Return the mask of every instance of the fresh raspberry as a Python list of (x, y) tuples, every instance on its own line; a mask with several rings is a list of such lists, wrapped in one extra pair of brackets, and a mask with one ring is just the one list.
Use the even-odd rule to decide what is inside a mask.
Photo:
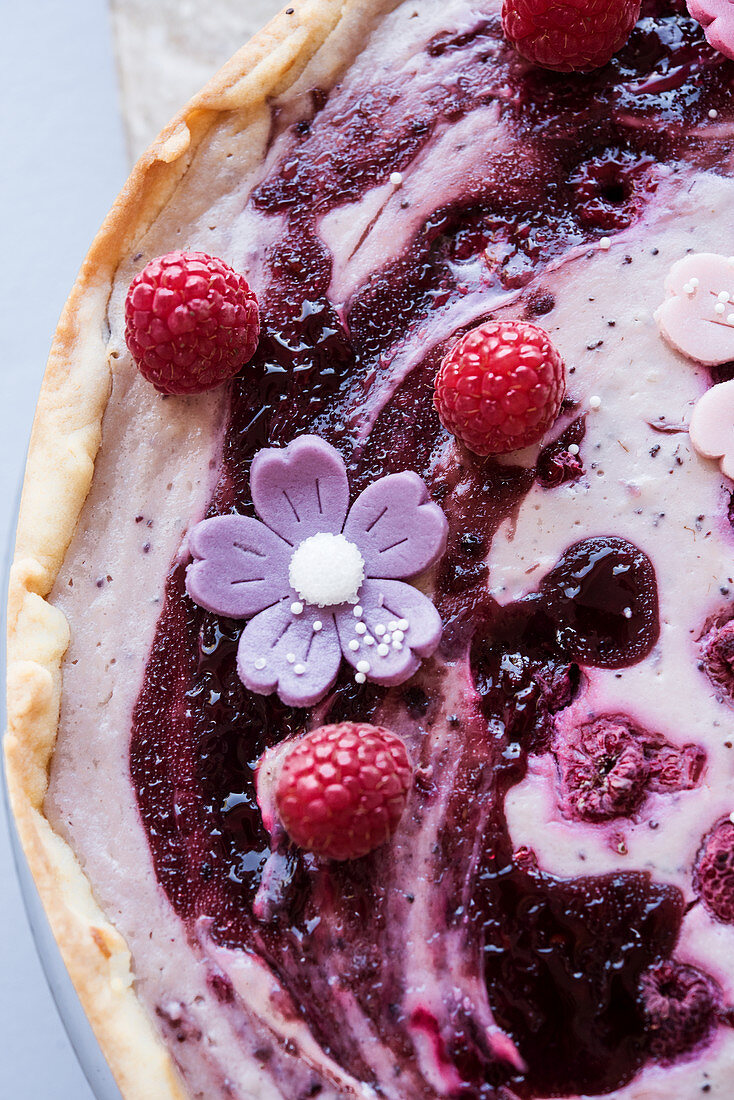
[(544, 68), (563, 72), (592, 70), (604, 66), (626, 42), (640, 15), (641, 0), (504, 0), (502, 18), (505, 36), (525, 59)]
[(213, 389), (232, 377), (255, 353), (259, 335), (259, 314), (257, 300), (244, 277), (218, 258), (199, 252), (176, 251), (151, 260), (131, 282), (125, 304), (127, 346), (143, 376), (160, 392), (167, 394), (193, 394)]
[(387, 841), (393, 834), (403, 813), (412, 779), (412, 768), (402, 739), (383, 728), (360, 723), (344, 722), (319, 728), (299, 740), (286, 756), (277, 780), (275, 800), (282, 823), (293, 842), (304, 849), (335, 860), (346, 860), (361, 857)]
[(529, 322), (500, 321), (486, 323), (471, 331), (458, 342), (444, 359), (435, 380), (434, 404), (445, 427), (472, 451), (482, 456), (507, 453), (537, 442), (557, 417), (565, 391), (565, 371), (563, 361), (546, 332)]

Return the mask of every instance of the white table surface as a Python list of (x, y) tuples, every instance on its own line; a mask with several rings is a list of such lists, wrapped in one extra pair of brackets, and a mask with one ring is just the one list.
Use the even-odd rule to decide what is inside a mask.
[[(56, 320), (87, 248), (127, 174), (127, 163), (117, 99), (117, 86), (106, 0), (34, 0), (30, 3), (0, 0), (0, 86), (2, 90), (0, 200), (2, 219), (0, 281), (0, 546), (7, 546), (37, 393)], [(49, 993), (28, 928), (12, 863), (4, 812), (0, 806), (0, 1097), (7, 1100), (91, 1100), (92, 1094), (80, 1070)]]

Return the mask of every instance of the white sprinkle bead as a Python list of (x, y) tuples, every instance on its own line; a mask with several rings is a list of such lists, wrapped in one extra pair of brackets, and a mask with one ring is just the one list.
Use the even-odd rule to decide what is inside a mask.
[(374, 629), (374, 633), (379, 637), (385, 634), (386, 629), (383, 624), (378, 624)]
[(385, 633), (383, 636), (383, 641), (388, 644), (390, 643), (392, 639), (392, 635), (389, 633)]
[(396, 621), (393, 620), (388, 623), (388, 629), (391, 633), (392, 632), (398, 629), (398, 625)]
[(398, 619), (398, 628), (406, 632), (409, 628), (409, 620), (405, 618)]
[(263, 658), (258, 658), (255, 662), (254, 668), (258, 670), (263, 670), (266, 666), (267, 661)]
[(362, 618), (363, 614), (363, 608), (359, 605), (355, 605), (353, 608), (353, 613), (354, 617), (358, 619)]
[(683, 290), (688, 296), (695, 294), (695, 288), (691, 282), (688, 282), (683, 285)]
[(589, 401), (589, 405), (591, 409), (598, 410), (601, 406), (602, 402), (600, 397), (596, 395), (590, 397)]
[(727, 323), (731, 325), (734, 325), (734, 314), (729, 314), (727, 317)]
[(369, 662), (365, 660), (360, 660), (356, 667), (358, 672), (367, 674), (370, 670), (370, 666)]
[(397, 171), (391, 173), (390, 180), (391, 184), (396, 187), (401, 186), (403, 181), (403, 177), (401, 173)]
[(316, 619), (313, 623), (312, 630), (317, 633), (322, 630), (323, 626), (322, 622)]
[(287, 653), (286, 657), (286, 661), (290, 664), (294, 664), (296, 660), (295, 654), (291, 653)]
[(699, 279), (696, 277), (693, 277), (690, 279), (690, 283), (696, 290), (699, 286)]
[(729, 292), (725, 291), (721, 291), (718, 295), (718, 301), (725, 303), (730, 301), (730, 296)]
[(722, 315), (726, 312), (726, 307), (723, 301), (716, 302), (714, 309), (716, 314), (718, 315)]
[(369, 646), (373, 646), (375, 643), (375, 639), (369, 634), (364, 637), (364, 641), (365, 645)]
[(405, 636), (403, 630), (395, 630), (393, 633), (393, 642), (402, 642)]
[(394, 640), (392, 644), (393, 649), (398, 650), (402, 650), (403, 646), (402, 642), (398, 640)]
[(625, 607), (623, 610), (623, 616), (627, 619), (631, 619), (632, 615), (632, 609), (629, 607)]
[(354, 639), (349, 642), (349, 649), (354, 652), (358, 651), (360, 647), (359, 640)]
[(607, 236), (605, 236), (600, 239), (599, 244), (600, 249), (606, 251), (611, 248), (611, 239)]
[(580, 450), (579, 446), (576, 444), (570, 444), (568, 450), (570, 454), (575, 456), (579, 454)]
[(732, 811), (733, 812), (729, 815), (729, 819), (734, 825), (734, 811)]
[(295, 675), (300, 676), (304, 675), (306, 671), (306, 667), (300, 663), (295, 665), (293, 670)]
[(718, 117), (718, 112), (717, 110), (712, 108), (708, 112), (708, 116), (710, 119), (714, 119)]
[(377, 648), (377, 652), (379, 656), (384, 657), (388, 655), (389, 651), (389, 646), (384, 643), (380, 643)]
[(302, 614), (304, 609), (304, 605), (300, 602), (293, 602), (290, 609), (293, 615), (297, 616)]
[(366, 675), (358, 671), (355, 675), (355, 681), (359, 684), (364, 684), (366, 681)]
[(362, 635), (366, 634), (367, 630), (366, 626), (363, 622), (359, 622), (355, 625), (355, 629), (358, 634)]

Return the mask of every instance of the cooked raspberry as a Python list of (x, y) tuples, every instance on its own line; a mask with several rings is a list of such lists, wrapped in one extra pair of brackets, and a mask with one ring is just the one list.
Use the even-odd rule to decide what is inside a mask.
[(403, 740), (383, 728), (360, 723), (345, 722), (335, 725), (323, 726), (303, 737), (288, 753), (277, 780), (275, 800), (283, 825), (293, 842), (304, 849), (335, 860), (346, 860), (361, 857), (387, 841), (395, 831), (405, 808), (412, 777), (412, 769)]
[(669, 743), (660, 735), (641, 728), (624, 715), (610, 715), (597, 718), (558, 738), (554, 748), (560, 772), (562, 793), (561, 808), (566, 816), (592, 822), (599, 822), (636, 815), (651, 792), (669, 793), (693, 788), (698, 782), (705, 762), (705, 753), (698, 745), (688, 744), (679, 748)]
[(654, 1057), (661, 1062), (668, 1062), (689, 1052), (703, 1043), (711, 1036), (716, 1020), (716, 1012), (720, 997), (711, 979), (696, 968), (671, 960), (660, 962), (642, 973), (639, 985), (641, 1006), (646, 1025), (648, 1046)]
[(641, 0), (504, 0), (502, 17), (505, 36), (522, 56), (534, 64), (557, 71), (588, 71), (605, 65), (626, 42), (640, 15)]
[(151, 260), (131, 282), (125, 304), (127, 346), (143, 376), (163, 394), (194, 394), (213, 389), (231, 378), (255, 353), (259, 335), (259, 314), (257, 300), (244, 277), (218, 258), (199, 252), (176, 251)]
[(693, 882), (694, 889), (703, 901), (705, 907), (720, 921), (726, 923), (734, 923), (734, 824), (727, 818), (718, 823), (705, 838), (698, 854)]
[(701, 640), (701, 651), (704, 670), (713, 684), (727, 701), (734, 702), (734, 613), (730, 610), (715, 621)]
[(531, 323), (517, 320), (484, 323), (461, 338), (444, 359), (435, 380), (434, 404), (443, 425), (472, 451), (482, 456), (507, 453), (537, 442), (557, 417), (565, 391), (565, 371), (563, 361), (546, 332)]

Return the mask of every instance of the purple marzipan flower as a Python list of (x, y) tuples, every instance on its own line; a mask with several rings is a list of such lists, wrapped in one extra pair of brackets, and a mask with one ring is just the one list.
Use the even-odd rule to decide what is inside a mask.
[(230, 618), (250, 620), (241, 635), (237, 659), (238, 674), (247, 688), (262, 695), (276, 692), (287, 705), (310, 706), (324, 697), (335, 681), (343, 656), (353, 667), (359, 684), (368, 679), (386, 686), (404, 683), (437, 648), (443, 626), (431, 599), (401, 579), (416, 576), (440, 558), (446, 547), (448, 523), (440, 507), (430, 501), (423, 481), (413, 471), (389, 475), (367, 486), (349, 510), (349, 484), (342, 455), (317, 436), (302, 436), (284, 448), (262, 449), (253, 460), (251, 474), (251, 498), (262, 521), (232, 513), (202, 521), (189, 534), (189, 548), (195, 561), (187, 569), (186, 587), (191, 598), (205, 609)]

